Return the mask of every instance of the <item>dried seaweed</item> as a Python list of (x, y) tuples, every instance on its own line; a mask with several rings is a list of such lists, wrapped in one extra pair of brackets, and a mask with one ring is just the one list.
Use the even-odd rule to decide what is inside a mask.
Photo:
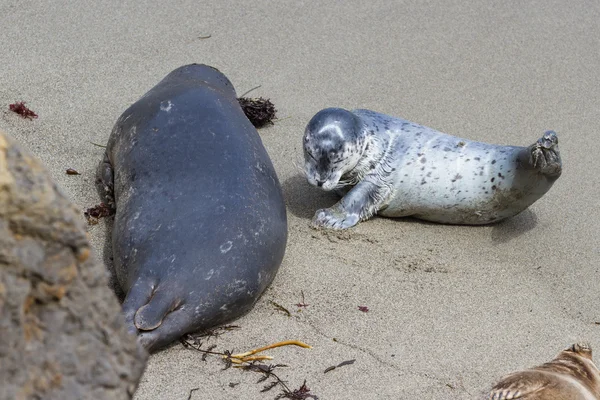
[(190, 334), (187, 334), (189, 338), (197, 341), (201, 338), (209, 338), (211, 337), (216, 338), (224, 334), (224, 333), (238, 329), (242, 328), (237, 325), (225, 325), (217, 327), (207, 330), (205, 330)]
[(281, 305), (271, 300), (268, 301), (278, 310), (286, 314), (289, 317), (291, 317), (291, 312)]
[(74, 169), (70, 168), (66, 170), (66, 174), (69, 175), (80, 175), (80, 173)]
[(324, 372), (325, 373), (329, 372), (335, 369), (343, 366), (348, 365), (354, 364), (356, 360), (354, 359), (350, 360), (344, 361), (335, 366), (331, 366), (325, 369)]
[(301, 302), (296, 304), (297, 307), (307, 307), (310, 305), (305, 303), (305, 297), (303, 291), (301, 291), (302, 300)]
[(93, 207), (87, 209), (84, 213), (84, 215), (91, 226), (97, 224), (99, 219), (110, 216), (114, 214), (114, 210), (104, 203), (100, 203), (100, 204)]
[(273, 124), (273, 121), (276, 117), (276, 113), (277, 111), (274, 105), (269, 99), (265, 99), (261, 97), (257, 98), (253, 98), (239, 97), (238, 101), (242, 109), (249, 120), (257, 129), (265, 126), (268, 124)]
[(14, 112), (20, 115), (25, 119), (29, 119), (31, 120), (35, 118), (38, 118), (38, 115), (33, 111), (26, 106), (25, 107), (25, 102), (21, 101), (22, 102), (17, 102), (9, 105), (9, 109)]
[(360, 311), (365, 312), (365, 313), (369, 311), (369, 308), (366, 306), (358, 306), (358, 308)]
[[(254, 354), (270, 349), (283, 346), (292, 345), (308, 348), (311, 347), (299, 341), (293, 340), (285, 341), (266, 346), (243, 353), (233, 355), (233, 351), (226, 350), (222, 352), (213, 351), (216, 346), (211, 346), (206, 349), (201, 349), (202, 343), (193, 338), (189, 334), (180, 339), (181, 343), (186, 347), (197, 351), (203, 353), (202, 359), (205, 360), (207, 355), (216, 355), (220, 356), (225, 365), (224, 370), (234, 367), (247, 371), (262, 373), (262, 377), (258, 379), (257, 383), (265, 383), (260, 392), (267, 392), (280, 385), (281, 391), (275, 398), (275, 400), (285, 399), (300, 400), (305, 400), (309, 399), (318, 400), (317, 396), (310, 393), (310, 389), (306, 385), (306, 379), (299, 389), (291, 390), (283, 380), (273, 372), (276, 368), (287, 367), (287, 365), (281, 364), (263, 364), (259, 362), (268, 359), (273, 359), (269, 356), (254, 356)], [(229, 386), (233, 387), (237, 385), (230, 382)], [(273, 381), (267, 382), (270, 378)]]
[(189, 395), (187, 400), (191, 400), (192, 396), (192, 393), (195, 391), (197, 391), (201, 388), (194, 388), (190, 390)]
[(318, 397), (315, 395), (310, 393), (310, 389), (306, 385), (306, 379), (302, 386), (298, 389), (291, 391), (285, 391), (276, 397), (275, 400), (285, 399), (298, 400), (302, 400), (311, 399), (318, 400)]

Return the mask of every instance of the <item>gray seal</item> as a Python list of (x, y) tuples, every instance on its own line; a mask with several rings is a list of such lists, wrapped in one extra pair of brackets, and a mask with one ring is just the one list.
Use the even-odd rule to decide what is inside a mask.
[(556, 132), (548, 131), (535, 143), (527, 147), (494, 145), (455, 137), (406, 120), (362, 109), (350, 111), (338, 108), (327, 108), (317, 113), (308, 124), (303, 137), (304, 172), (309, 183), (328, 191), (334, 191), (343, 196), (334, 206), (317, 211), (313, 220), (314, 226), (336, 229), (346, 229), (377, 214), (387, 217), (413, 217), (438, 223), (479, 225), (493, 223), (520, 213), (544, 195), (561, 174), (562, 168)]
[(175, 69), (120, 116), (111, 133), (104, 158), (98, 169), (99, 186), (107, 202), (116, 209), (112, 239), (115, 274), (126, 295), (122, 309), (131, 332), (137, 333), (141, 343), (152, 352), (190, 332), (206, 329), (236, 318), (249, 311), (275, 276), (283, 258), (287, 240), (287, 217), (282, 191), (271, 161), (256, 130), (240, 108), (233, 85), (221, 72), (209, 66), (194, 64)]

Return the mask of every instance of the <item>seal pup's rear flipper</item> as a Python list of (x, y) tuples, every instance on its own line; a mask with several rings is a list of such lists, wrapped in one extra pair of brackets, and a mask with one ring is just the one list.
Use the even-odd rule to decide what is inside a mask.
[(536, 143), (528, 147), (529, 155), (529, 162), (532, 167), (540, 171), (543, 175), (557, 179), (562, 174), (562, 164), (558, 144), (558, 139), (556, 133), (553, 131), (547, 131), (542, 138), (538, 139)]

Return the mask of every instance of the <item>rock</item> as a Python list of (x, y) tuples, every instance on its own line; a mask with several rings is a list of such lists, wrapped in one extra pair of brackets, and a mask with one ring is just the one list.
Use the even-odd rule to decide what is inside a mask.
[(108, 278), (106, 269), (92, 257), (82, 214), (64, 195), (39, 161), (0, 131), (0, 383), (0, 399), (131, 399), (146, 365), (147, 354), (137, 343), (135, 337), (126, 332), (119, 302), (107, 285)]

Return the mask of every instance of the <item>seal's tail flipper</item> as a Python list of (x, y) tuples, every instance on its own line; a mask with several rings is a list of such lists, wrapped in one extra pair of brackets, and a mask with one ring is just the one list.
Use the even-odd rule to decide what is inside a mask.
[(161, 325), (164, 318), (179, 305), (176, 301), (172, 293), (167, 289), (158, 287), (146, 304), (140, 307), (135, 314), (134, 321), (136, 328), (140, 331), (148, 331), (156, 329)]
[(556, 133), (553, 131), (547, 131), (542, 138), (538, 139), (538, 141), (529, 147), (530, 159), (529, 161), (532, 167), (536, 169), (544, 175), (554, 178), (558, 178), (562, 172), (562, 164), (558, 144), (558, 139)]
[(138, 341), (149, 351), (152, 352), (168, 345), (171, 343), (180, 339), (183, 334), (189, 331), (189, 326), (192, 319), (187, 310), (183, 306), (167, 314), (159, 327), (153, 330), (149, 331), (140, 332)]
[(135, 322), (137, 311), (149, 302), (154, 292), (154, 286), (153, 282), (146, 280), (138, 280), (130, 289), (126, 296), (125, 300), (123, 303), (122, 308), (128, 330), (131, 334), (138, 334), (138, 329)]

